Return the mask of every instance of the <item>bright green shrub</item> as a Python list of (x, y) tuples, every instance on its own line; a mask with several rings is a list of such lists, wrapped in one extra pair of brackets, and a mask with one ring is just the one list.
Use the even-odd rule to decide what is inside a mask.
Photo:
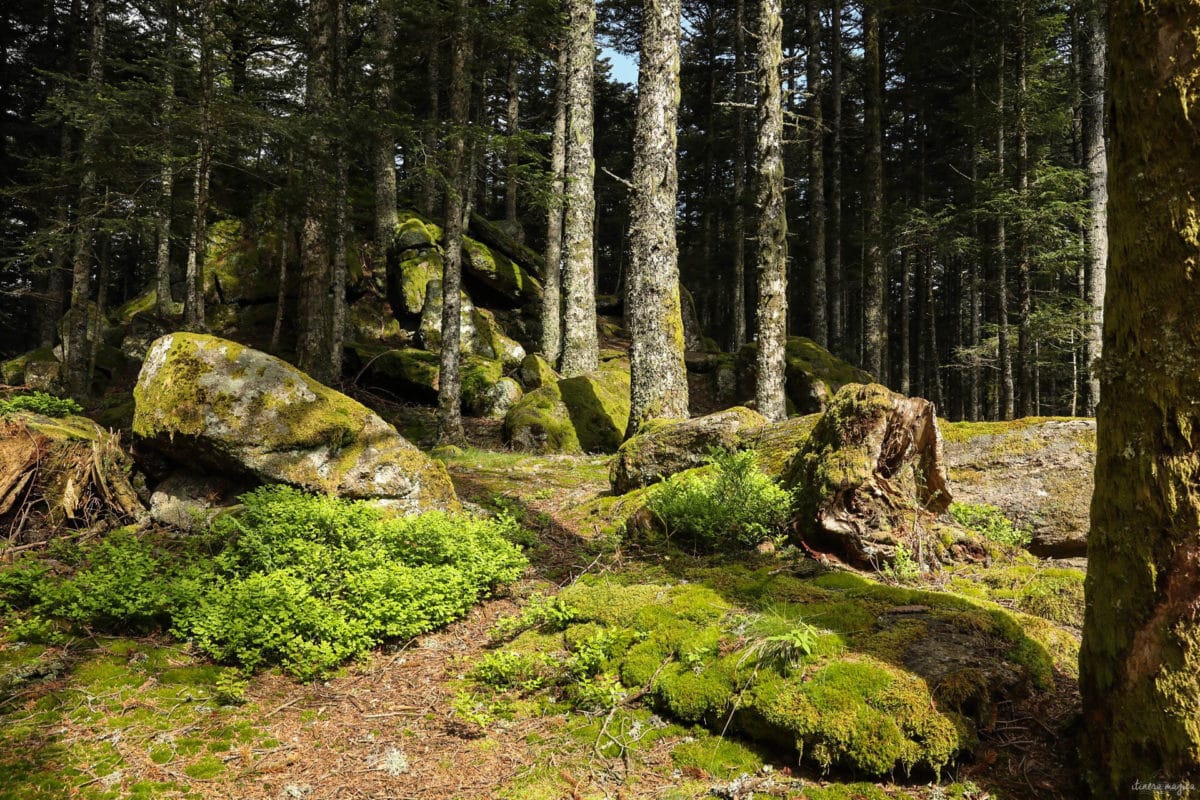
[(220, 517), (209, 535), (194, 537), (168, 552), (129, 532), (114, 533), (101, 543), (81, 548), (76, 570), (69, 578), (57, 577), (35, 561), (0, 571), (0, 601), (89, 627), (120, 631), (166, 625), (219, 661), (251, 669), (273, 663), (304, 679), (322, 674), (387, 639), (407, 639), (453, 621), (498, 586), (515, 580), (527, 565), (524, 556), (507, 538), (514, 524), (511, 519), (479, 520), (436, 513), (390, 519), (366, 503), (309, 495), (292, 487), (262, 487), (241, 497), (244, 508), (238, 515)]
[(719, 549), (752, 547), (779, 534), (788, 517), (790, 506), (790, 495), (759, 468), (756, 454), (750, 450), (729, 452), (715, 449), (709, 456), (712, 469), (680, 473), (671, 477), (650, 494), (647, 507), (661, 520), (669, 535), (681, 535), (707, 548)]
[(44, 392), (37, 392), (16, 395), (7, 400), (0, 399), (0, 416), (4, 416), (17, 411), (28, 411), (49, 417), (60, 418), (68, 416), (82, 414), (82, 408), (72, 399), (59, 398)]
[(985, 504), (959, 503), (951, 503), (949, 512), (958, 524), (977, 533), (987, 539), (999, 543), (1015, 547), (1024, 547), (1030, 543), (1033, 533), (1027, 528), (1017, 528), (997, 506)]

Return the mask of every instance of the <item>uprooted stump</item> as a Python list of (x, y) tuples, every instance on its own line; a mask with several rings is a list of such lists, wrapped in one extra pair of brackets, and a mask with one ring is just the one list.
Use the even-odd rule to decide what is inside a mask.
[(924, 567), (983, 554), (963, 533), (942, 526), (935, 518), (948, 508), (952, 499), (947, 480), (934, 404), (919, 398), (907, 398), (876, 384), (851, 384), (841, 389), (784, 472), (784, 484), (796, 490), (793, 529), (801, 544), (816, 552), (827, 553), (854, 566), (877, 569), (894, 563), (902, 550)]
[(145, 517), (145, 511), (129, 479), (131, 461), (121, 446), (118, 437), (83, 417), (52, 418), (21, 411), (0, 419), (0, 526), (7, 531), (9, 543), (38, 539), (40, 531), (61, 526), (89, 527), (98, 522), (139, 520)]

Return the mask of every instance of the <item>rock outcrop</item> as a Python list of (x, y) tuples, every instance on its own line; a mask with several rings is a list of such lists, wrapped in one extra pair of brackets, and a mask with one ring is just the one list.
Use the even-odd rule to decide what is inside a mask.
[(1029, 551), (1043, 557), (1064, 558), (1084, 556), (1086, 551), (1096, 447), (1095, 420), (1074, 418), (1029, 418), (1007, 422), (947, 423), (943, 425), (946, 461), (955, 496), (958, 501), (997, 506), (1018, 528), (1028, 528), (1033, 533)]
[(154, 449), (177, 464), (230, 472), (260, 481), (286, 483), (313, 491), (381, 501), (382, 505), (408, 513), (459, 507), (445, 468), (423, 455), (382, 419), (357, 402), (321, 384), (280, 359), (216, 337), (174, 332), (157, 340), (149, 350), (134, 391), (135, 405), (134, 432), (142, 446)]
[(605, 363), (595, 372), (546, 385), (527, 394), (509, 410), (505, 418), (505, 439), (515, 447), (534, 452), (555, 453), (615, 452), (623, 441), (629, 414), (629, 375), (627, 366), (618, 360)]

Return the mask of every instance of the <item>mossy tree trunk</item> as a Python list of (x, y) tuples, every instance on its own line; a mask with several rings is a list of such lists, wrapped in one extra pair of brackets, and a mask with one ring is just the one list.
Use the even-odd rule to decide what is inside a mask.
[(551, 192), (547, 217), (547, 228), (541, 321), (541, 344), (543, 356), (552, 364), (557, 364), (561, 349), (562, 315), (562, 299), (561, 292), (564, 188), (567, 112), (567, 55), (565, 47), (558, 53), (554, 125), (551, 143)]
[(865, 94), (864, 115), (866, 143), (865, 186), (864, 298), (863, 333), (864, 368), (878, 379), (883, 379), (885, 341), (884, 310), (885, 287), (883, 237), (882, 95), (881, 50), (878, 0), (865, 0), (863, 10), (865, 77)]
[(471, 87), (470, 63), (471, 59), (472, 33), (469, 29), (469, 0), (457, 0), (451, 58), (450, 115), (451, 130), (447, 155), (445, 202), (444, 256), (443, 260), (441, 338), (437, 428), (438, 444), (462, 444), (465, 440), (461, 414), (461, 282), (464, 232), (469, 181), (465, 162), (468, 150), (465, 137), (470, 115)]
[[(65, 389), (73, 397), (84, 397), (90, 390), (91, 339), (90, 331), (93, 315), (90, 310), (92, 261), (97, 175), (95, 165), (97, 142), (96, 126), (89, 126), (84, 132), (81, 149), (83, 172), (80, 184), (80, 203), (74, 238), (71, 293), (64, 345), (65, 355)], [(89, 4), (90, 46), (88, 83), (96, 93), (100, 90), (104, 77), (105, 40), (107, 25), (107, 5), (105, 0), (94, 0)]]
[(1082, 738), (1086, 770), (1094, 798), (1127, 798), (1135, 781), (1200, 781), (1200, 483), (1200, 370), (1200, 318), (1194, 310), (1200, 291), (1200, 193), (1195, 175), (1200, 156), (1200, 3), (1196, 0), (1113, 0), (1109, 27), (1111, 136), (1109, 197), (1111, 246), (1105, 307), (1096, 478), (1088, 543), (1087, 605), (1080, 661), (1085, 734)]
[(598, 365), (594, 272), (594, 236), (595, 214), (593, 138), (593, 79), (595, 52), (595, 0), (568, 0), (568, 32), (567, 36), (568, 70), (567, 84), (568, 112), (565, 165), (566, 201), (564, 229), (564, 246), (563, 293), (564, 297), (563, 346), (560, 370), (565, 377), (572, 377), (594, 371)]
[(631, 194), (630, 260), (625, 307), (626, 322), (630, 332), (631, 407), (626, 437), (634, 436), (645, 421), (658, 418), (687, 418), (688, 396), (676, 237), (677, 154), (676, 145), (679, 93), (680, 0), (645, 0), (643, 5), (637, 112)]
[(782, 45), (781, 0), (760, 0), (758, 27), (758, 131), (756, 152), (758, 175), (758, 316), (756, 398), (759, 413), (772, 422), (786, 418), (785, 379), (785, 346), (787, 315), (787, 224), (784, 194), (783, 125), (781, 82)]
[(437, 152), (440, 133), (440, 45), (442, 33), (436, 14), (429, 23), (426, 74), (429, 107), (423, 134), (425, 172), (422, 182), (422, 212), (427, 217), (433, 217), (437, 199), (437, 171), (433, 166)]
[(162, 146), (160, 173), (159, 198), (156, 221), (156, 262), (155, 275), (156, 297), (156, 312), (163, 317), (170, 316), (172, 309), (170, 262), (171, 228), (173, 213), (173, 193), (175, 172), (173, 154), (173, 121), (175, 98), (175, 63), (177, 32), (177, 4), (172, 0), (166, 6), (166, 30), (164, 34), (164, 61), (162, 81), (163, 100), (161, 108)]
[(812, 339), (825, 348), (829, 343), (827, 296), (825, 171), (824, 148), (824, 122), (822, 108), (821, 38), (820, 12), (817, 0), (808, 0), (806, 13), (807, 31), (806, 69), (809, 125), (811, 129), (808, 168), (810, 294), (808, 301), (811, 310)]
[(510, 53), (507, 74), (506, 134), (512, 138), (507, 149), (506, 158), (505, 199), (505, 220), (510, 224), (509, 232), (518, 243), (523, 243), (524, 235), (518, 220), (518, 191), (520, 146), (515, 140), (520, 128), (520, 56)]
[[(997, 333), (999, 366), (998, 417), (1005, 420), (1012, 419), (1014, 414), (1014, 387), (1009, 326), (1007, 235), (1007, 223), (1005, 212), (1002, 208), (996, 219), (996, 261)], [(1006, 45), (1002, 34), (999, 38), (997, 64), (996, 112), (997, 119), (996, 142), (996, 163), (997, 185), (1003, 187), (1005, 181), (1006, 159), (1005, 91), (1006, 85)]]
[(841, 148), (842, 126), (842, 0), (833, 0), (831, 7), (830, 40), (830, 124), (828, 227), (827, 243), (828, 255), (828, 303), (829, 349), (837, 356), (844, 357), (843, 285), (842, 230), (842, 163)]
[(199, 46), (199, 133), (193, 189), (194, 199), (194, 213), (185, 272), (186, 285), (185, 296), (184, 325), (188, 330), (201, 331), (206, 323), (203, 270), (207, 241), (206, 221), (208, 208), (213, 134), (211, 123), (211, 107), (214, 84), (213, 43), (213, 0), (202, 0), (197, 9)]

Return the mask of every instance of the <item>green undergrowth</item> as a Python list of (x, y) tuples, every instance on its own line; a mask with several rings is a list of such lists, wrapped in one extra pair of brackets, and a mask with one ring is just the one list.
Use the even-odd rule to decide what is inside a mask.
[(19, 609), (18, 631), (27, 638), (51, 638), (58, 629), (88, 629), (126, 633), (168, 629), (220, 662), (251, 670), (277, 663), (297, 678), (315, 678), (384, 641), (406, 640), (457, 619), (496, 588), (517, 579), (528, 563), (512, 540), (520, 535), (512, 518), (478, 519), (433, 512), (411, 517), (388, 517), (369, 504), (307, 494), (287, 487), (264, 487), (242, 496), (242, 511), (217, 518), (208, 534), (176, 539), (120, 530), (91, 545), (58, 547), (46, 558), (29, 556), (0, 572), (0, 602)]
[(776, 568), (695, 560), (644, 567), (640, 575), (581, 580), (551, 598), (536, 598), (517, 616), (497, 624), (495, 646), (466, 672), (471, 690), (519, 713), (523, 709), (568, 708), (602, 717), (645, 706), (673, 724), (698, 726), (824, 771), (835, 770), (866, 776), (937, 774), (973, 749), (977, 727), (993, 720), (995, 704), (1022, 692), (1049, 688), (1055, 670), (1074, 658), (1069, 634), (1059, 637), (1049, 623), (1013, 613), (993, 603), (945, 593), (883, 585), (851, 573), (795, 575)]
[(982, 536), (987, 540), (1014, 547), (1026, 547), (1032, 539), (1032, 532), (1030, 528), (1017, 526), (1005, 516), (1003, 511), (994, 505), (954, 502), (949, 509), (950, 516), (961, 526)]
[(0, 399), (0, 418), (16, 412), (21, 411), (30, 412), (53, 418), (61, 418), (82, 414), (82, 409), (74, 400), (61, 398), (40, 391), (31, 393), (17, 394), (7, 399)]
[[(255, 721), (263, 712), (256, 705), (232, 703), (226, 692), (230, 669), (196, 662), (182, 646), (164, 640), (94, 637), (69, 639), (49, 647), (22, 643), (0, 631), (0, 800), (48, 800), (74, 796), (91, 800), (126, 798), (197, 798), (214, 795), (213, 785), (235, 780), (280, 744)], [(235, 791), (230, 785), (220, 795)]]

